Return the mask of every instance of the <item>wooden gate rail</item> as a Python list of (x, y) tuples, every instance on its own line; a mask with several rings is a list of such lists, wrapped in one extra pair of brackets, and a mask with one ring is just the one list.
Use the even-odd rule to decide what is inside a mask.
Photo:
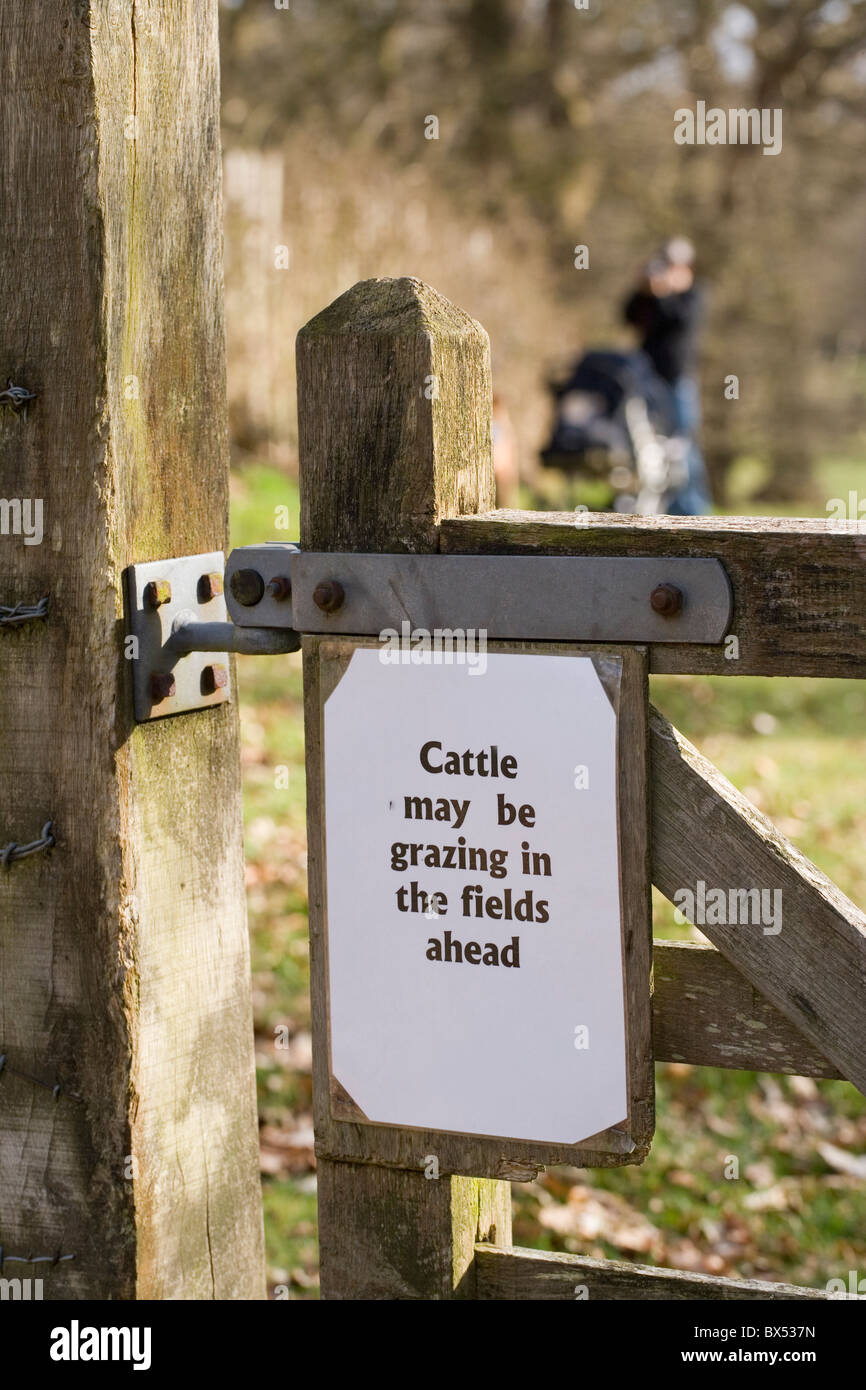
[(486, 514), (443, 519), (440, 528), (440, 549), (448, 553), (625, 556), (673, 556), (718, 558), (725, 566), (733, 589), (734, 613), (731, 631), (738, 639), (738, 656), (732, 657), (725, 646), (654, 645), (649, 648), (650, 673), (835, 677), (866, 678), (866, 526), (863, 522), (789, 518), (631, 516), (602, 513), (541, 513), (497, 511)]
[(827, 1300), (823, 1291), (788, 1284), (708, 1276), (690, 1272), (529, 1249), (478, 1244), (475, 1250), (475, 1298), (481, 1300), (573, 1300), (578, 1299), (679, 1301), (686, 1300)]
[(841, 1073), (713, 946), (692, 942), (655, 940), (653, 946), (653, 1040), (655, 1061), (687, 1062), (694, 1065), (791, 1074), (830, 1079), (840, 1079)]

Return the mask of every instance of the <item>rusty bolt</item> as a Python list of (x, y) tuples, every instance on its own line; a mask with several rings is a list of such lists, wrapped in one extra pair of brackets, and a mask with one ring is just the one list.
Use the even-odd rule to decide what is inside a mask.
[(345, 593), (341, 584), (336, 580), (324, 580), (317, 585), (313, 593), (313, 599), (316, 605), (325, 613), (335, 613), (342, 605), (345, 598)]
[(222, 575), (216, 572), (209, 572), (200, 577), (198, 585), (199, 601), (207, 602), (223, 594), (223, 580)]
[(224, 665), (213, 664), (205, 667), (202, 673), (202, 690), (204, 694), (209, 695), (228, 686), (228, 670)]
[(269, 595), (277, 601), (284, 601), (290, 596), (291, 590), (291, 580), (286, 576), (276, 576), (270, 580), (266, 587)]
[(169, 580), (160, 579), (148, 582), (145, 586), (143, 596), (145, 606), (154, 610), (171, 601), (171, 586)]
[(265, 586), (262, 577), (257, 571), (250, 569), (239, 569), (233, 573), (230, 582), (230, 586), (232, 594), (238, 603), (246, 607), (252, 607), (259, 603), (264, 594)]
[(684, 600), (682, 590), (670, 583), (662, 583), (653, 590), (650, 596), (650, 603), (655, 612), (666, 618), (675, 616), (682, 611)]
[(176, 694), (176, 684), (173, 674), (169, 672), (156, 672), (151, 674), (150, 683), (151, 698), (153, 703), (158, 703)]

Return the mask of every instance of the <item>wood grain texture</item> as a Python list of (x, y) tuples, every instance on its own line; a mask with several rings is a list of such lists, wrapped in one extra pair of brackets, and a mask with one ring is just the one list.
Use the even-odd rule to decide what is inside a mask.
[(866, 523), (787, 518), (622, 516), (606, 513), (541, 513), (497, 511), (481, 516), (442, 520), (441, 549), (452, 553), (483, 554), (716, 557), (724, 564), (732, 586), (734, 607), (730, 631), (739, 639), (739, 658), (727, 659), (723, 645), (654, 644), (649, 649), (650, 672), (818, 676), (864, 678), (866, 668)]
[(655, 940), (653, 952), (653, 1036), (656, 1061), (688, 1062), (694, 1065), (773, 1072), (822, 1078), (838, 1078), (841, 1074), (786, 1017), (763, 997), (758, 988), (732, 967), (718, 949), (701, 943)]
[(323, 1291), (328, 1300), (459, 1300), (476, 1298), (475, 1250), (478, 1243), (511, 1244), (511, 1199), (507, 1184), (491, 1180), (451, 1177), (427, 1178), (415, 1172), (326, 1161), (318, 1165), (320, 1256), (324, 1276)]
[(9, 0), (0, 9), (0, 306), (0, 375), (40, 393), (28, 415), (0, 418), (0, 496), (44, 499), (45, 538), (41, 546), (0, 535), (0, 604), (51, 596), (48, 621), (0, 633), (0, 842), (31, 839), (49, 817), (55, 821), (58, 847), (0, 873), (0, 1044), (11, 1064), (81, 1095), (83, 1101), (58, 1100), (7, 1073), (0, 1078), (0, 1236), (7, 1253), (75, 1253), (45, 1276), (45, 1298), (253, 1298), (265, 1295), (240, 813), (237, 714), (234, 706), (133, 727), (130, 670), (123, 658), (122, 570), (130, 562), (222, 548), (228, 539), (216, 0), (190, 5), (143, 0)]
[(430, 287), (413, 278), (368, 280), (355, 285), (301, 329), (297, 339), (298, 392), (305, 405), (299, 412), (299, 450), (301, 461), (301, 529), (305, 550), (437, 551), (440, 519), (490, 508), (494, 499), (491, 430), (492, 394), (488, 338), (482, 327)]
[[(316, 1151), (320, 1157), (423, 1171), (427, 1155), (435, 1155), (442, 1173), (530, 1182), (548, 1164), (607, 1167), (641, 1163), (648, 1153), (654, 1126), (654, 1080), (650, 986), (651, 952), (645, 655), (641, 649), (526, 642), (490, 642), (488, 652), (555, 655), (570, 658), (591, 654), (610, 668), (608, 690), (619, 716), (617, 749), (619, 837), (624, 980), (627, 1005), (629, 1112), (626, 1122), (571, 1145), (355, 1122), (342, 1097), (334, 1105), (334, 1094), (343, 1090), (330, 1071), (329, 983), (313, 971), (314, 1012), (322, 1027), (322, 1045), (314, 1055)], [(318, 848), (309, 854), (311, 892), (315, 873), (316, 922), (321, 921), (322, 942), (317, 959), (327, 961), (327, 888), (322, 850), (325, 844), (323, 721), (324, 704), (342, 677), (356, 647), (378, 648), (377, 639), (305, 637), (305, 678), (309, 838)]]
[(649, 801), (647, 648), (622, 648), (623, 672), (619, 695), (617, 738), (617, 767), (619, 782), (617, 796), (619, 861), (629, 1081), (629, 1128), (635, 1147), (628, 1162), (641, 1162), (648, 1153), (655, 1126), (655, 1085), (652, 1028), (651, 984), (652, 950), (651, 861)]
[(797, 1286), (759, 1281), (719, 1278), (681, 1271), (522, 1248), (496, 1248), (479, 1245), (476, 1250), (477, 1284), (476, 1298), (483, 1300), (574, 1300), (579, 1297), (594, 1300), (657, 1300), (664, 1301), (703, 1300), (783, 1300), (806, 1301), (828, 1298), (825, 1292)]
[(709, 888), (780, 891), (782, 915), (779, 933), (767, 932), (763, 925), (698, 923), (699, 929), (746, 979), (845, 1077), (866, 1093), (866, 916), (655, 709), (650, 718), (653, 882), (671, 901), (680, 889), (695, 891), (699, 879)]
[[(302, 547), (320, 550), (436, 551), (441, 516), (490, 505), (493, 493), (489, 341), (481, 326), (415, 279), (368, 281), (354, 287), (299, 332), (297, 353)], [(372, 1295), (424, 1298), (455, 1298), (471, 1281), (471, 1253), (466, 1247), (465, 1213), (479, 1210), (478, 1188), (471, 1180), (451, 1177), (444, 1164), (440, 1180), (427, 1179), (409, 1142), (388, 1167), (378, 1164), (350, 1165), (321, 1155), (318, 1167), (322, 1297), (329, 1299)], [(316, 639), (304, 638), (304, 661), (314, 1105), (317, 1141), (330, 1121), (322, 804), (321, 692)], [(484, 1207), (494, 1212), (497, 1241), (510, 1225), (510, 1191), (504, 1182), (485, 1187)]]

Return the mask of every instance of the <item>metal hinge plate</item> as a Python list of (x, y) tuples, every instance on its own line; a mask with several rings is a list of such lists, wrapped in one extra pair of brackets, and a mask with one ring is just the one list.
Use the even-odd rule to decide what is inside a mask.
[(125, 573), (127, 601), (127, 639), (133, 637), (132, 655), (135, 717), (140, 722), (219, 705), (231, 699), (228, 651), (174, 652), (169, 645), (175, 622), (185, 616), (209, 623), (226, 621), (227, 613), (223, 589), (224, 555), (221, 551), (128, 566)]

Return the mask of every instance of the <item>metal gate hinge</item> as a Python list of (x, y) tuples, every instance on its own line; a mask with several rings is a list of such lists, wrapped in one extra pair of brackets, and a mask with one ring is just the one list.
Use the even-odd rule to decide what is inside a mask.
[(242, 627), (228, 621), (224, 589), (224, 553), (211, 553), (132, 565), (126, 570), (127, 628), (127, 653), (133, 660), (134, 713), (138, 722), (223, 704), (232, 696), (228, 653), (277, 654), (298, 650), (301, 638), (289, 628)]
[(129, 634), (136, 639), (134, 674), (135, 714), (139, 722), (223, 703), (230, 698), (229, 653), (276, 654), (298, 650), (301, 633), (366, 636), (410, 631), (484, 633), (487, 639), (584, 642), (718, 644), (728, 635), (732, 614), (732, 591), (724, 566), (715, 558), (368, 554), (302, 551), (295, 544), (268, 543), (234, 549), (225, 567), (222, 551), (131, 566), (127, 571)]

